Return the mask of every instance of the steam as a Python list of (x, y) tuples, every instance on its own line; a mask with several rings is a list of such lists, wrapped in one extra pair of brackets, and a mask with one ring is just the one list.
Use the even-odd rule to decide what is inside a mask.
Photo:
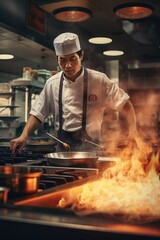
[[(146, 143), (150, 145), (159, 141), (159, 135), (158, 135), (160, 119), (159, 110), (159, 105), (160, 99), (159, 94), (150, 90), (145, 90), (143, 91), (137, 91), (137, 93), (129, 93), (131, 101), (134, 107), (136, 115), (137, 121), (137, 128), (141, 137)], [(119, 146), (128, 145), (131, 139), (128, 138), (128, 128), (126, 120), (121, 114), (115, 111), (108, 109), (104, 110), (104, 115), (102, 125), (102, 140), (103, 144), (108, 151), (108, 153), (112, 152), (112, 155), (116, 151)]]

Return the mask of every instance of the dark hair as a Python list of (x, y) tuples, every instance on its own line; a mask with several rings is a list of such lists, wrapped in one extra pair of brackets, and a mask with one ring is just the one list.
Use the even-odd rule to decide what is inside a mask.
[[(80, 51), (76, 52), (80, 58), (81, 55), (82, 57), (83, 51), (84, 50), (78, 50)], [(56, 56), (57, 58), (58, 60), (58, 56)]]
[(79, 56), (80, 57), (81, 56), (83, 51), (82, 50), (78, 50), (80, 51), (76, 52)]

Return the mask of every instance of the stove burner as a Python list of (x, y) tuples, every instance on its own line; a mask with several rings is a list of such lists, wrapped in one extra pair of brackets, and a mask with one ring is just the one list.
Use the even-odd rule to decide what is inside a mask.
[(35, 153), (24, 151), (23, 151), (19, 154), (18, 152), (14, 157), (12, 154), (9, 148), (7, 147), (3, 148), (0, 148), (0, 157), (1, 155), (0, 162), (0, 166), (16, 164), (24, 163), (25, 164), (31, 164), (33, 163), (35, 165), (46, 165), (46, 161), (43, 155), (44, 154), (39, 153)]
[[(34, 167), (36, 166), (42, 170), (42, 174), (41, 177), (40, 175), (38, 192), (41, 192), (48, 189), (62, 185), (82, 179), (89, 176), (89, 175), (93, 175), (97, 174), (98, 170), (99, 169), (91, 168), (81, 168), (63, 167), (59, 167), (49, 166), (47, 161), (43, 154), (39, 153), (35, 153), (26, 151), (25, 150), (20, 153), (21, 154), (17, 153), (16, 156), (13, 156), (9, 148), (10, 147), (0, 148), (0, 164), (1, 166), (8, 165), (14, 165)], [(8, 197), (8, 201), (13, 201), (17, 198), (26, 197), (24, 194), (20, 194), (14, 193), (9, 192)]]

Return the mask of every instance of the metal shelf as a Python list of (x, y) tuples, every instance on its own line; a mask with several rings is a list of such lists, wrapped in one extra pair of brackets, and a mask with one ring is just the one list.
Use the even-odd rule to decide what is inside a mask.
[[(15, 94), (16, 90), (21, 91), (23, 91), (25, 95), (25, 110), (24, 108), (25, 114), (25, 122), (27, 122), (29, 115), (30, 110), (31, 108), (31, 104), (32, 94), (39, 94), (41, 91), (44, 85), (37, 80), (31, 79), (27, 79), (20, 78), (10, 81), (12, 92), (14, 92)], [(13, 96), (12, 100), (12, 104), (10, 105), (15, 105), (15, 99)]]
[(14, 95), (16, 94), (13, 92), (0, 92), (0, 98), (4, 98), (8, 99)]
[(1, 120), (5, 121), (3, 120), (8, 121), (9, 120), (10, 121), (14, 120), (20, 117), (18, 116), (0, 116), (0, 120)]
[(0, 105), (0, 108), (18, 108), (20, 106), (7, 105)]
[(36, 80), (26, 79), (25, 80), (21, 78), (13, 80), (11, 82), (11, 87), (14, 88), (15, 88), (21, 91), (25, 91), (26, 89), (27, 88), (32, 90), (32, 93), (39, 93), (42, 89), (44, 85), (44, 84), (41, 83)]

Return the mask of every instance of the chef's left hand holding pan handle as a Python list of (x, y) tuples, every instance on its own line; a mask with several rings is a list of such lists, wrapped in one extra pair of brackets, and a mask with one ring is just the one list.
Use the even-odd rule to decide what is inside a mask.
[(14, 139), (10, 141), (10, 149), (13, 155), (15, 155), (18, 153), (16, 152), (21, 153), (22, 149), (25, 147), (26, 143), (27, 140), (21, 136), (19, 137)]

